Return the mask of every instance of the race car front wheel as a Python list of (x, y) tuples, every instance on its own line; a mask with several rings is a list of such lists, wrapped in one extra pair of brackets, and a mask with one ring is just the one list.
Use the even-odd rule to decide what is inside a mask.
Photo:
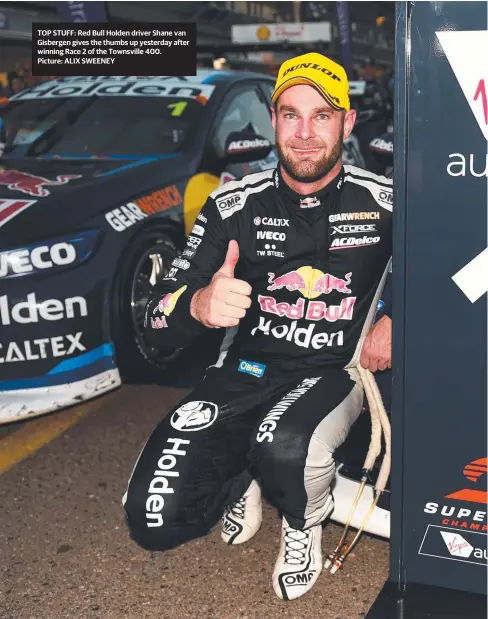
[(160, 229), (152, 227), (149, 231), (142, 231), (128, 248), (115, 286), (114, 305), (112, 315), (112, 337), (115, 344), (117, 364), (124, 382), (152, 382), (159, 379), (163, 371), (176, 355), (163, 356), (159, 350), (148, 345), (143, 336), (144, 311), (153, 286), (168, 273), (172, 261), (177, 255), (177, 247), (164, 228)]

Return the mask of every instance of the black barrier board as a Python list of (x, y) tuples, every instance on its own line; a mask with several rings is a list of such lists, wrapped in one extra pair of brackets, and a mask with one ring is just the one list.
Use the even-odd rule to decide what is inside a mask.
[(103, 22), (83, 24), (77, 23), (32, 23), (32, 72), (34, 76), (112, 76), (135, 75), (143, 76), (164, 75), (173, 76), (182, 75), (191, 76), (196, 75), (196, 24), (175, 22), (169, 23), (145, 23), (141, 22), (116, 24)]
[(487, 499), (488, 247), (488, 2), (419, 2), (397, 3), (394, 193), (393, 316), (392, 487), (392, 514), (390, 580), (368, 615), (368, 619), (417, 618), (486, 617), (487, 559)]

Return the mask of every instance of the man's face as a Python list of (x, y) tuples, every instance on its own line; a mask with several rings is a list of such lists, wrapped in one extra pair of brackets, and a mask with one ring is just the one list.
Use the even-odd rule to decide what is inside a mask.
[(276, 135), (277, 147), (281, 163), (290, 176), (298, 182), (314, 182), (324, 177), (342, 157), (343, 142), (350, 134), (353, 128), (356, 116), (355, 111), (334, 110), (314, 87), (306, 85), (296, 85), (285, 90), (276, 103), (276, 111), (272, 109), (272, 120)]

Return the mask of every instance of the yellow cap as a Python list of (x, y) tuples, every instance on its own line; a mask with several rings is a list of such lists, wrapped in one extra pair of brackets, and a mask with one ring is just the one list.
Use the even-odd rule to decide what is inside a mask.
[(311, 52), (285, 61), (280, 67), (272, 98), (273, 103), (289, 87), (301, 84), (311, 85), (316, 88), (331, 105), (337, 109), (350, 110), (349, 91), (349, 85), (346, 72), (343, 67), (330, 59), (320, 54)]

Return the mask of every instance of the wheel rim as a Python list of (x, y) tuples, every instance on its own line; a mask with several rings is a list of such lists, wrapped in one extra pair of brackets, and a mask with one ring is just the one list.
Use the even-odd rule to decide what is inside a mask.
[(144, 320), (145, 308), (155, 284), (163, 278), (168, 272), (167, 265), (169, 262), (168, 256), (162, 253), (160, 246), (154, 245), (145, 251), (138, 260), (134, 273), (131, 289), (130, 303), (131, 307), (131, 317), (135, 335), (139, 345), (150, 358), (155, 362), (157, 362), (158, 357), (162, 357), (157, 348), (150, 347), (146, 342), (144, 338)]

